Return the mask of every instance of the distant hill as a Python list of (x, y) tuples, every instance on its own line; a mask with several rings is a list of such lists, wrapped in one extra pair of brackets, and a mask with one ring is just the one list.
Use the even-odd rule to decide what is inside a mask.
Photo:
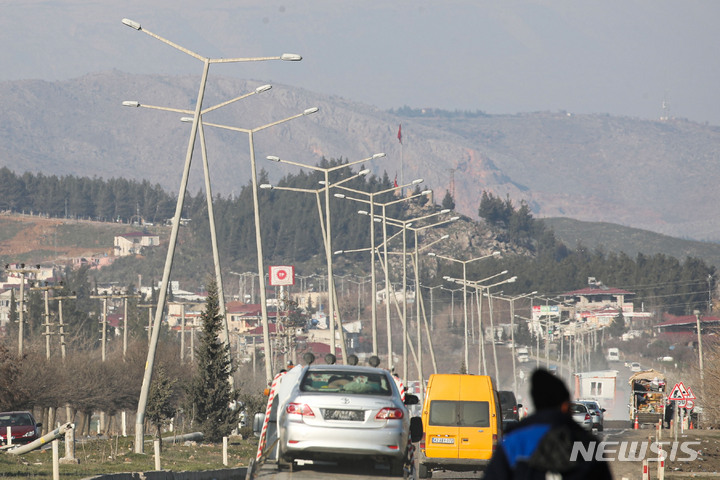
[[(475, 219), (483, 190), (529, 204), (535, 217), (564, 217), (593, 222), (609, 222), (683, 238), (720, 241), (719, 198), (712, 194), (720, 177), (720, 128), (681, 120), (649, 121), (603, 115), (573, 115), (566, 112), (540, 112), (512, 115), (486, 115), (481, 112), (445, 112), (403, 109), (393, 113), (339, 98), (276, 84), (271, 90), (205, 115), (205, 121), (248, 129), (258, 128), (317, 105), (321, 111), (253, 134), (258, 171), (266, 170), (270, 182), (297, 170), (266, 161), (268, 154), (313, 165), (323, 157), (359, 160), (384, 151), (388, 157), (366, 163), (374, 173), (407, 182), (419, 177), (441, 197), (452, 190), (458, 211)], [(0, 126), (0, 164), (18, 173), (29, 171), (52, 175), (76, 175), (88, 177), (146, 179), (174, 193), (179, 188), (191, 124), (179, 122), (181, 114), (121, 106), (123, 100), (193, 110), (199, 79), (194, 76), (131, 75), (114, 70), (59, 82), (32, 80), (0, 82), (0, 107), (4, 113)], [(247, 133), (205, 127), (213, 193), (230, 196), (249, 182), (250, 160)], [(210, 76), (204, 105), (208, 107), (254, 90), (261, 82)], [(198, 142), (189, 184), (190, 191), (198, 192), (204, 185)], [(398, 125), (402, 124), (402, 145), (397, 139)]]
[(720, 243), (702, 242), (676, 238), (647, 231), (604, 222), (597, 223), (580, 221), (566, 218), (547, 218), (542, 221), (555, 232), (556, 238), (573, 250), (580, 244), (591, 249), (601, 248), (606, 252), (623, 252), (634, 259), (639, 252), (647, 256), (662, 254), (676, 258), (682, 261), (688, 257), (695, 257), (703, 260), (708, 264), (720, 269)]

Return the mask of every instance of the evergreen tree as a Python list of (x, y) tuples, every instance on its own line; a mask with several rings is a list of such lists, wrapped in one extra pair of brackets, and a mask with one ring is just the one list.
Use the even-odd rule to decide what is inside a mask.
[(230, 377), (234, 370), (230, 362), (229, 346), (221, 342), (219, 338), (224, 320), (219, 311), (219, 303), (217, 286), (214, 280), (209, 280), (207, 289), (208, 293), (205, 309), (201, 315), (202, 327), (199, 337), (199, 345), (196, 350), (196, 371), (189, 387), (189, 400), (192, 405), (192, 410), (199, 424), (199, 428), (207, 441), (215, 442), (230, 434), (235, 425), (235, 412), (229, 408), (232, 403), (237, 400), (237, 392), (233, 392), (230, 383)]
[(150, 390), (146, 410), (146, 417), (149, 423), (156, 427), (156, 438), (160, 439), (162, 447), (161, 433), (162, 427), (175, 415), (175, 408), (172, 401), (174, 385), (178, 382), (169, 378), (163, 367), (160, 367), (155, 374)]
[(616, 317), (614, 317), (608, 329), (609, 334), (614, 337), (620, 337), (626, 330), (626, 325), (624, 317), (621, 310)]
[(446, 190), (446, 193), (443, 199), (441, 204), (443, 209), (447, 209), (454, 210), (455, 208), (455, 204), (454, 200), (452, 196), (448, 190)]

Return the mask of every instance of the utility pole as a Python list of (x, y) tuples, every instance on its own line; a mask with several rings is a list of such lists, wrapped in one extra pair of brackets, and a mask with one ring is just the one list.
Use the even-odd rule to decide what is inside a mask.
[(58, 307), (59, 337), (60, 341), (61, 357), (64, 362), (66, 355), (66, 350), (64, 326), (63, 316), (62, 301), (68, 299), (77, 299), (75, 292), (72, 292), (72, 295), (66, 296), (62, 296), (50, 297), (50, 300), (58, 300)]
[(51, 329), (52, 324), (50, 320), (49, 303), (49, 290), (56, 288), (55, 286), (43, 286), (41, 287), (31, 287), (30, 290), (37, 291), (44, 291), (44, 307), (45, 305), (44, 321), (42, 324), (45, 328), (43, 335), (45, 336), (46, 350), (46, 359), (49, 360), (50, 358), (50, 338), (52, 334)]
[(36, 277), (40, 267), (38, 263), (35, 268), (25, 268), (25, 264), (21, 263), (19, 268), (11, 268), (9, 264), (4, 265), (8, 273), (14, 273), (19, 274), (20, 280), (20, 304), (18, 321), (19, 325), (18, 332), (18, 356), (22, 358), (23, 354), (24, 328), (24, 312), (25, 294), (24, 290), (26, 274), (31, 273)]

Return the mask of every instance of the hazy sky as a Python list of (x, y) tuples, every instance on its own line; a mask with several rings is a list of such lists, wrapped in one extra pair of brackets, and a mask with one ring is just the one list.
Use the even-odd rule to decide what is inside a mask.
[(387, 109), (405, 106), (484, 111), (495, 114), (549, 110), (659, 118), (665, 100), (671, 116), (720, 125), (720, 28), (720, 1), (655, 0), (441, 0), (344, 1), (340, 0), (214, 0), (207, 2), (156, 0), (0, 0), (1, 80), (33, 78), (56, 80), (112, 69), (141, 73), (201, 73), (200, 62), (120, 23), (123, 16), (139, 21), (144, 28), (208, 57), (251, 57), (293, 52), (304, 56), (301, 63), (272, 62), (212, 66), (211, 75), (238, 76), (306, 88)]

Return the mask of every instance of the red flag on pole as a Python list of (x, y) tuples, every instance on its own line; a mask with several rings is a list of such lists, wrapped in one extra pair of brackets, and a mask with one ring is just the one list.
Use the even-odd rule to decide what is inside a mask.
[(402, 138), (401, 127), (401, 123), (399, 126), (397, 137), (400, 143), (401, 145), (402, 143)]
[(398, 187), (397, 177), (397, 173), (395, 176), (394, 183), (394, 187)]

